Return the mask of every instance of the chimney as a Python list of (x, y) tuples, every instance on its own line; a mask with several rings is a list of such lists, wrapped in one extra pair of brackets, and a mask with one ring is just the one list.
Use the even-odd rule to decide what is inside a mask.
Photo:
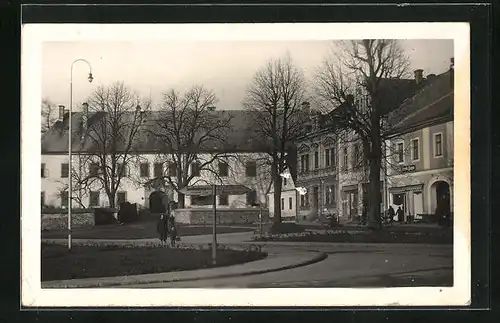
[(354, 104), (354, 96), (350, 94), (346, 96), (346, 102), (349, 104)]
[(421, 69), (416, 69), (414, 72), (415, 80), (416, 84), (420, 84), (423, 80), (423, 70)]
[(307, 114), (309, 115), (310, 111), (310, 103), (306, 101), (301, 104), (302, 108), (306, 113)]
[(63, 105), (58, 105), (59, 111), (58, 120), (62, 121), (64, 118), (65, 110), (65, 106)]

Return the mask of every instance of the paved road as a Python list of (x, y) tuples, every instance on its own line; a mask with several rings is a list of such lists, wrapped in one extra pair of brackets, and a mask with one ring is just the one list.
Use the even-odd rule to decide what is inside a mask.
[[(321, 262), (308, 266), (277, 272), (233, 278), (205, 280), (187, 282), (147, 284), (123, 286), (128, 288), (132, 287), (145, 288), (262, 288), (285, 287), (385, 287), (408, 286), (451, 286), (453, 282), (453, 250), (451, 245), (431, 245), (365, 244), (273, 243), (267, 242), (266, 247), (275, 250), (282, 248), (299, 252), (310, 251), (321, 251), (328, 254), (328, 258)], [(231, 243), (240, 242), (244, 234), (222, 235), (220, 242), (226, 241)], [(203, 239), (200, 235), (197, 239)]]

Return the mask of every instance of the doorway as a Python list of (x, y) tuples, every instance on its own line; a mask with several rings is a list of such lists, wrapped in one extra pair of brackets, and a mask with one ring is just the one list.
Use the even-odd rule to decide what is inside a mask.
[(165, 205), (164, 205), (163, 201), (165, 193), (164, 193), (160, 191), (155, 191), (150, 194), (149, 199), (149, 208), (151, 213), (165, 213), (166, 211)]
[(436, 195), (436, 207), (440, 209), (442, 208), (446, 213), (450, 212), (450, 187), (448, 183), (443, 181), (439, 181), (434, 184), (435, 185)]

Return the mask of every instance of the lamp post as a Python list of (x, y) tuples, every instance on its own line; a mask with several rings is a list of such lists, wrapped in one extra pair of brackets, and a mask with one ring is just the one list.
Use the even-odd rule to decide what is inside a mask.
[(75, 59), (71, 65), (70, 76), (70, 93), (69, 112), (69, 116), (68, 120), (69, 124), (68, 154), (69, 161), (68, 166), (69, 177), (68, 182), (69, 182), (68, 189), (68, 250), (71, 251), (72, 246), (71, 233), (72, 211), (72, 112), (73, 90), (73, 81), (72, 83), (73, 75), (73, 68), (75, 63), (80, 62), (84, 62), (88, 65), (89, 69), (88, 80), (90, 84), (93, 80), (92, 69), (90, 63), (84, 59)]

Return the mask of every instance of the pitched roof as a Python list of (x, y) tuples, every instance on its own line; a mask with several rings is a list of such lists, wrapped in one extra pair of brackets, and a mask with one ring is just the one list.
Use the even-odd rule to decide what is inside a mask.
[(388, 136), (412, 131), (429, 125), (438, 122), (445, 122), (453, 119), (453, 101), (454, 97), (453, 82), (453, 71), (451, 70), (434, 77), (432, 81), (425, 87), (406, 100), (395, 110), (388, 114), (387, 118), (388, 122), (391, 126), (389, 131), (385, 134)]
[[(398, 108), (403, 101), (427, 85), (428, 81), (424, 79), (422, 82), (418, 83), (413, 79), (385, 78), (380, 80), (379, 96), (383, 98), (383, 102), (381, 106), (381, 115), (387, 115), (392, 111)], [(342, 120), (342, 114), (346, 108), (345, 104), (338, 107), (327, 113), (322, 113), (318, 115), (319, 119), (319, 128), (315, 131), (306, 134), (302, 137), (306, 137), (318, 135), (324, 132), (330, 132), (334, 129), (342, 129), (347, 127), (339, 120)]]
[[(251, 122), (256, 112), (244, 110), (221, 110), (219, 111), (210, 111), (211, 115), (222, 120), (226, 118), (230, 118), (230, 129), (225, 133), (222, 141), (214, 142), (210, 142), (206, 141), (204, 146), (197, 150), (203, 152), (219, 151), (236, 152), (265, 152), (270, 149), (259, 137), (256, 132), (252, 129)], [(146, 115), (140, 131), (137, 136), (133, 144), (135, 152), (142, 153), (148, 153), (164, 149), (159, 137), (154, 135), (159, 126), (157, 122), (159, 113), (156, 110)], [(59, 154), (66, 153), (68, 149), (68, 113), (64, 119), (56, 121), (51, 129), (42, 136), (42, 154)], [(84, 135), (85, 131), (83, 125), (84, 116), (82, 112), (72, 112), (72, 119), (73, 134), (72, 141), (72, 150), (84, 152), (91, 151), (96, 148), (96, 142)], [(95, 127), (106, 114), (102, 112), (88, 114), (88, 129)], [(129, 113), (124, 117), (133, 120), (134, 113)], [(189, 147), (183, 147), (183, 149), (189, 149)]]

